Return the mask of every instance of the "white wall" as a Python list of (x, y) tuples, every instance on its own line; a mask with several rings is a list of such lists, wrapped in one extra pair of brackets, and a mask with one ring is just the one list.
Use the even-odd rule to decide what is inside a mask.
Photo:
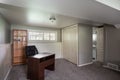
[(8, 24), (4, 18), (2, 18), (4, 17), (0, 15), (0, 44), (7, 43), (11, 42), (10, 41), (10, 24)]
[(11, 45), (9, 44), (1, 44), (0, 47), (0, 80), (5, 80), (6, 77), (12, 65), (11, 64)]
[(62, 58), (62, 51), (61, 53), (62, 49), (61, 51), (62, 46), (61, 48), (61, 42), (57, 42), (55, 43), (28, 43), (28, 45), (35, 45), (37, 48), (39, 52), (46, 52), (55, 53), (56, 58)]
[(4, 80), (7, 74), (10, 69), (11, 65), (11, 50), (10, 47), (11, 49), (9, 42), (10, 44), (10, 24), (6, 21), (2, 15), (0, 15), (0, 80)]
[(78, 47), (80, 48), (78, 48), (79, 52), (79, 64), (80, 66), (83, 65), (87, 64), (92, 62), (92, 26), (87, 25), (83, 25), (79, 24), (79, 33), (78, 37), (79, 39), (79, 43)]

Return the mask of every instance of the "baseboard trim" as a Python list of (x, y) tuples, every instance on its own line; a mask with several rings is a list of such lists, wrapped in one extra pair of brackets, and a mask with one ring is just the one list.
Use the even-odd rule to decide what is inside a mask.
[(8, 71), (4, 79), (5, 80), (7, 80), (9, 74), (12, 68), (12, 66), (11, 66)]
[(79, 65), (78, 66), (80, 67), (88, 65), (93, 64), (93, 62), (88, 63)]

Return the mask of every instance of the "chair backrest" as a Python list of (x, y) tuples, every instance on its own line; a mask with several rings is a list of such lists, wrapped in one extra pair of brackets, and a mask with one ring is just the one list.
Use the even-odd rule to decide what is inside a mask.
[(26, 57), (32, 56), (38, 54), (38, 50), (37, 50), (36, 46), (32, 45), (30, 46), (26, 46), (25, 50), (26, 52)]

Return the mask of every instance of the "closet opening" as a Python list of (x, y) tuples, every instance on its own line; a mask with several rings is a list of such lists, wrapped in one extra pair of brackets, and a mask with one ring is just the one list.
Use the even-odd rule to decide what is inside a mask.
[(92, 54), (92, 58), (93, 62), (102, 62), (103, 64), (104, 60), (104, 27), (102, 26), (100, 27), (93, 27), (92, 38), (93, 43), (92, 46), (93, 47)]

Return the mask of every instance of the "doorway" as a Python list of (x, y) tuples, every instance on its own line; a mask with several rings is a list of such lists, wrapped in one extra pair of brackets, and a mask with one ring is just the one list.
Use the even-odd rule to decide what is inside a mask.
[(92, 36), (93, 45), (91, 46), (93, 46), (92, 55), (93, 62), (99, 61), (100, 62), (104, 62), (104, 27), (97, 28), (99, 27), (93, 27), (93, 31)]

